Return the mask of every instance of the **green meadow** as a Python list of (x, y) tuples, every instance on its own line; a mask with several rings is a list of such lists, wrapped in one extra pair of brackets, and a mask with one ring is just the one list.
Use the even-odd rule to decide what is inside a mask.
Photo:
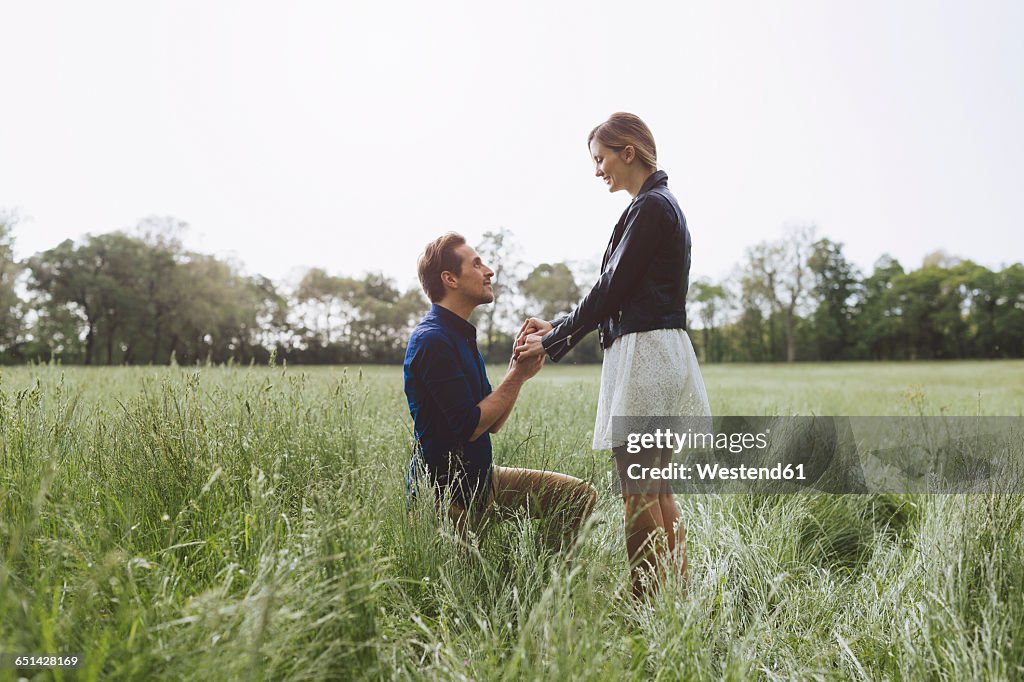
[[(464, 543), (423, 503), (408, 512), (403, 494), (411, 428), (399, 367), (268, 367), (2, 368), (0, 388), (0, 679), (323, 680), (371, 679), (476, 680), (567, 679), (679, 680), (1020, 679), (1024, 676), (1024, 510), (1021, 495), (699, 495), (679, 498), (688, 533), (691, 579), (688, 598), (674, 582), (648, 605), (630, 597), (621, 526), (622, 503), (613, 491), (610, 453), (590, 450), (600, 368), (549, 366), (524, 389), (512, 418), (494, 441), (495, 461), (504, 465), (557, 469), (592, 481), (602, 496), (581, 541), (568, 554), (551, 551), (536, 523), (522, 517), (492, 528)], [(715, 415), (1024, 415), (1024, 361), (707, 366), (703, 372)], [(83, 662), (76, 670), (14, 670), (9, 660), (15, 654), (77, 654)], [(493, 366), (490, 379), (497, 386), (503, 370)]]

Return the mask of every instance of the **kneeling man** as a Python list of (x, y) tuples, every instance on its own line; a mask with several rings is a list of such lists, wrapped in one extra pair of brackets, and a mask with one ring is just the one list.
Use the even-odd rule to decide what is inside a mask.
[(475, 307), (495, 301), (491, 281), (494, 274), (461, 235), (450, 232), (429, 243), (419, 260), (418, 274), (422, 285), (433, 305), (411, 334), (404, 362), (405, 391), (414, 423), (417, 446), (412, 467), (423, 465), (437, 492), (439, 501), (450, 500), (449, 514), (463, 533), (467, 522), (479, 522), (485, 515), (523, 509), (533, 516), (560, 521), (563, 541), (571, 541), (593, 509), (597, 490), (587, 482), (561, 473), (493, 466), (490, 433), (496, 433), (508, 419), (524, 383), (542, 368), (544, 357), (510, 361), (507, 374), (497, 389), (492, 390), (476, 341), (476, 329), (468, 320)]

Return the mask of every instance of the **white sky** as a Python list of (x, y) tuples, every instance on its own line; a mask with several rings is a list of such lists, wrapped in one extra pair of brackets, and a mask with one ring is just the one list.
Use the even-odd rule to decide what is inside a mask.
[(349, 275), (380, 269), (406, 287), (415, 283), (415, 260), (424, 243), (446, 229), (462, 231), (474, 244), (487, 229), (512, 229), (528, 262), (597, 259), (629, 195), (609, 193), (593, 175), (584, 138), (613, 111), (632, 111), (645, 119), (655, 133), (660, 161), (687, 217), (694, 242), (692, 275), (722, 277), (756, 241), (779, 237), (786, 222), (815, 222), (820, 234), (845, 243), (848, 257), (866, 269), (885, 251), (912, 268), (937, 247), (994, 267), (1020, 260), (1024, 192), (1024, 2), (721, 2), (642, 4), (582, 2), (469, 3), (334, 2), (330, 3), (174, 2), (4, 2), (0, 7), (0, 208), (18, 208), (28, 219), (16, 229), (17, 251), (22, 257), (84, 234), (131, 227), (147, 215), (172, 215), (189, 223), (188, 247), (240, 259), (249, 269), (281, 280), (310, 265)]

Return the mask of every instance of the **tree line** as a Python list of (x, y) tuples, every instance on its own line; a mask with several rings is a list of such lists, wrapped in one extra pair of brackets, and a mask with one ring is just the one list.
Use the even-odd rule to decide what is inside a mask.
[[(131, 231), (110, 232), (67, 241), (20, 261), (13, 254), (16, 213), (0, 213), (0, 363), (60, 361), (69, 364), (104, 365), (214, 362), (267, 363), (273, 359), (302, 364), (401, 362), (409, 332), (429, 306), (419, 288), (401, 291), (392, 279), (375, 272), (355, 278), (311, 267), (290, 287), (244, 271), (242, 264), (185, 249), (181, 240), (184, 224), (171, 218), (148, 218)], [(909, 270), (888, 255), (879, 258), (870, 274), (863, 273), (843, 255), (843, 244), (815, 236), (813, 227), (790, 228), (781, 238), (751, 246), (732, 274), (717, 283), (703, 278), (692, 283), (688, 299), (690, 335), (704, 362), (879, 360), (1024, 357), (1024, 266), (1017, 262), (998, 271), (939, 252), (928, 255), (917, 270)], [(487, 231), (476, 249), (495, 271), (495, 304), (478, 308), (471, 321), (478, 327), (480, 348), (488, 362), (505, 362), (520, 321), (529, 314), (551, 319), (572, 309), (597, 275), (597, 264), (561, 262), (527, 266), (520, 257), (511, 231)], [(581, 363), (601, 361), (596, 335), (590, 335), (567, 359)]]
[(961, 359), (1024, 358), (1024, 265), (1018, 262), (996, 271), (938, 250), (927, 255), (918, 269), (910, 270), (887, 254), (877, 259), (870, 274), (863, 273), (843, 255), (843, 244), (826, 238), (815, 239), (813, 228), (796, 228), (779, 240), (760, 243), (748, 249), (746, 260), (726, 282), (716, 284), (703, 279), (692, 284), (689, 298), (702, 328), (691, 335), (701, 348), (701, 358), (714, 362)]

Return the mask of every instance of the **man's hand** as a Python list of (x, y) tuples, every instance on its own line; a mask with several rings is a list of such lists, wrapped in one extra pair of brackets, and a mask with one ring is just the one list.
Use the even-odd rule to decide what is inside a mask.
[(513, 356), (510, 362), (509, 369), (509, 374), (514, 376), (518, 379), (525, 381), (531, 378), (537, 374), (543, 366), (546, 356), (542, 353), (538, 356), (532, 356), (528, 358), (521, 356), (517, 357)]
[(518, 358), (520, 351), (520, 347), (524, 345), (528, 337), (532, 335), (537, 335), (542, 336), (553, 329), (553, 325), (547, 321), (534, 317), (530, 317), (524, 322), (517, 334), (513, 350), (513, 357)]
[(542, 344), (543, 333), (528, 334), (516, 347), (514, 354), (515, 358), (520, 361), (527, 359), (540, 357), (541, 358), (545, 357), (546, 352)]

